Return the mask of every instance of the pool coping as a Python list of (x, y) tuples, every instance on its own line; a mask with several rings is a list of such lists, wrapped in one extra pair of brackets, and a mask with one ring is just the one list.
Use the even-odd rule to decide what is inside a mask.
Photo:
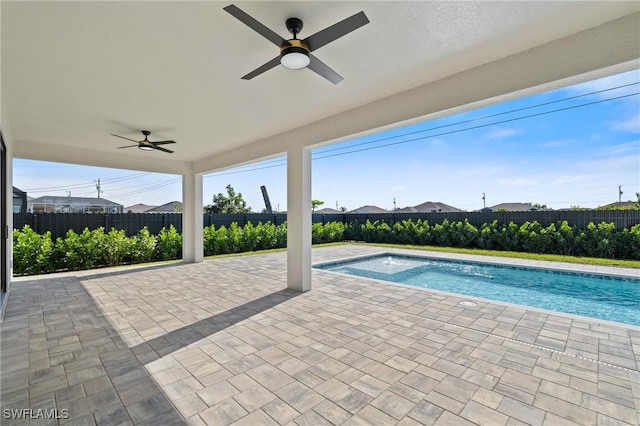
[(634, 280), (640, 280), (640, 270), (630, 268), (562, 262), (547, 261), (505, 257), (431, 251), (399, 248), (390, 250), (386, 247), (378, 247), (385, 250), (385, 251), (363, 255), (352, 256), (314, 263), (311, 267), (316, 268), (332, 264), (337, 264), (348, 261), (355, 260), (364, 260), (368, 258), (398, 254), (402, 256), (407, 256), (425, 258), (430, 258), (436, 260), (452, 260), (470, 262), (485, 264), (494, 264), (511, 267), (547, 270), (600, 276), (605, 275), (614, 276), (620, 278), (630, 278)]

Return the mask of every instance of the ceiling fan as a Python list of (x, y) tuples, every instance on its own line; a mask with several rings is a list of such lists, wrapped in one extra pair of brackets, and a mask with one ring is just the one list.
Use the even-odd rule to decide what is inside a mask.
[(286, 40), (234, 5), (230, 5), (222, 8), (227, 12), (254, 30), (280, 48), (281, 54), (241, 78), (249, 80), (271, 69), (280, 64), (289, 69), (299, 69), (308, 68), (328, 80), (336, 84), (343, 80), (341, 76), (311, 53), (331, 42), (369, 23), (367, 16), (362, 11), (320, 31), (302, 40), (297, 37), (303, 26), (303, 22), (299, 19), (294, 17), (287, 19), (285, 23), (287, 28), (293, 35), (292, 39)]
[(136, 141), (132, 139), (114, 134), (110, 134), (113, 136), (128, 140), (136, 143), (137, 144), (118, 147), (119, 149), (124, 148), (138, 147), (140, 150), (147, 151), (151, 151), (156, 150), (168, 153), (173, 153), (174, 151), (158, 146), (159, 145), (173, 144), (177, 142), (170, 140), (153, 142), (148, 140), (148, 136), (152, 133), (147, 130), (142, 130), (141, 132), (144, 136), (144, 140), (140, 141)]

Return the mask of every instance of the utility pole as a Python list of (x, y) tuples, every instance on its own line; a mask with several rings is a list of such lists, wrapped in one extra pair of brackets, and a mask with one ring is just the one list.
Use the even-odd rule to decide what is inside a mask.
[(621, 185), (620, 184), (618, 188), (619, 190), (619, 200), (620, 204), (622, 202), (621, 199), (623, 192), (621, 189)]
[(393, 209), (395, 212), (396, 208), (396, 199), (394, 196), (393, 201), (393, 205), (394, 207)]
[(483, 202), (483, 208), (486, 208), (486, 197), (484, 191), (482, 196)]
[(265, 204), (266, 210), (268, 214), (273, 214), (273, 212), (270, 200), (267, 191), (266, 186), (262, 185), (260, 188), (262, 192), (263, 197)]
[(100, 198), (101, 190), (100, 178), (98, 178), (96, 187), (97, 191), (97, 198)]

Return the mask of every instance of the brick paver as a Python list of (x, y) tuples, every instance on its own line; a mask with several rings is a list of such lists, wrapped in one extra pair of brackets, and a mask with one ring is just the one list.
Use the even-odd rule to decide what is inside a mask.
[[(269, 254), (210, 260), (203, 263), (110, 269), (15, 279), (1, 332), (1, 409), (68, 410), (70, 419), (32, 420), (29, 424), (266, 425), (397, 425), (640, 424), (640, 328), (475, 299), (477, 306), (463, 306), (458, 303), (471, 298), (313, 270), (313, 291), (302, 294), (286, 290), (286, 253)], [(387, 251), (376, 247), (347, 245), (313, 249), (314, 263)], [(28, 424), (23, 420), (2, 418), (2, 424)]]

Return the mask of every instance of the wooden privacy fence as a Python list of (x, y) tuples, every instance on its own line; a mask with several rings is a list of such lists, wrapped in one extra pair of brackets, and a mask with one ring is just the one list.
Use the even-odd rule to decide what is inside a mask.
[[(526, 212), (466, 212), (444, 213), (393, 213), (353, 214), (349, 213), (337, 214), (312, 214), (312, 223), (342, 222), (347, 223), (356, 222), (363, 223), (367, 220), (373, 222), (377, 220), (389, 223), (410, 219), (414, 221), (425, 220), (432, 224), (441, 223), (446, 219), (450, 221), (462, 221), (467, 220), (476, 227), (496, 220), (500, 223), (508, 223), (512, 221), (517, 224), (536, 221), (545, 226), (566, 220), (570, 224), (584, 230), (590, 222), (597, 224), (602, 222), (613, 223), (619, 231), (640, 224), (640, 210), (621, 210), (601, 211), (592, 210), (588, 211), (548, 211)], [(107, 232), (112, 228), (123, 229), (128, 236), (136, 235), (145, 225), (154, 236), (163, 228), (173, 225), (178, 231), (182, 233), (182, 213), (133, 213), (111, 214), (73, 213), (14, 213), (14, 229), (22, 229), (26, 224), (40, 234), (50, 230), (53, 238), (62, 237), (71, 229), (80, 234), (85, 228), (93, 229), (104, 227)], [(286, 213), (266, 214), (251, 213), (247, 214), (222, 214), (206, 213), (203, 217), (204, 226), (215, 225), (216, 228), (223, 225), (228, 227), (233, 221), (242, 227), (250, 222), (254, 225), (269, 221), (277, 225), (286, 222)]]

